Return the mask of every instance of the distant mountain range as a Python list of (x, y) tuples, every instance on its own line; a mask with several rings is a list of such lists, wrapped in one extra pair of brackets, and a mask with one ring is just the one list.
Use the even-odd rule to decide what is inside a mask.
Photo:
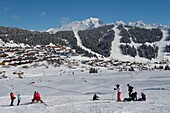
[(81, 21), (77, 21), (67, 24), (63, 25), (58, 28), (52, 28), (46, 31), (46, 32), (55, 33), (59, 31), (69, 31), (76, 30), (76, 31), (89, 29), (90, 28), (96, 28), (101, 26), (104, 25), (102, 21), (101, 20), (97, 18), (92, 18), (91, 16), (91, 18)]
[[(78, 30), (85, 30), (91, 28), (95, 28), (106, 25), (111, 25), (109, 24), (104, 24), (103, 21), (97, 18), (95, 18), (89, 17), (91, 18), (82, 21), (78, 21), (72, 22), (71, 23), (62, 25), (58, 28), (51, 28), (45, 31), (48, 32), (55, 33), (59, 31), (63, 31)], [(113, 24), (118, 25), (120, 24), (125, 25), (134, 26), (142, 28), (152, 28), (165, 29), (169, 29), (170, 27), (166, 25), (156, 24), (147, 24), (140, 20), (140, 21), (126, 23), (122, 21), (117, 21), (114, 23), (110, 23)]]
[(141, 21), (125, 23), (122, 21), (118, 21), (114, 23), (108, 24), (104, 24), (99, 18), (91, 18), (81, 21), (77, 21), (67, 24), (63, 25), (58, 28), (52, 28), (44, 32), (32, 31), (15, 28), (4, 27), (0, 27), (0, 43), (1, 47), (6, 46), (28, 46), (43, 45), (47, 45), (51, 43), (55, 44), (59, 44), (63, 45), (68, 46), (73, 49), (79, 54), (89, 57), (107, 58), (120, 60), (139, 61), (139, 62), (144, 61), (152, 61), (169, 60), (170, 56), (169, 51), (170, 53), (170, 27), (165, 25), (155, 24), (146, 24)]

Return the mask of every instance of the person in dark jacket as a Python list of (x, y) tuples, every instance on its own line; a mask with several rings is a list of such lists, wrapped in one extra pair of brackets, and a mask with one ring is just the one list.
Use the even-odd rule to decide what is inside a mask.
[(130, 101), (137, 101), (137, 92), (135, 92), (130, 95), (132, 96), (128, 98), (124, 98), (123, 102)]
[(128, 84), (127, 83), (128, 88), (128, 92), (129, 98), (133, 95), (131, 95), (133, 91), (133, 89), (135, 87), (133, 87)]
[(137, 92), (135, 92), (131, 94), (131, 97), (133, 101), (137, 101)]
[(95, 93), (93, 97), (93, 100), (99, 100), (99, 98), (96, 93)]
[(141, 94), (141, 98), (138, 99), (138, 101), (146, 101), (146, 96), (142, 91)]

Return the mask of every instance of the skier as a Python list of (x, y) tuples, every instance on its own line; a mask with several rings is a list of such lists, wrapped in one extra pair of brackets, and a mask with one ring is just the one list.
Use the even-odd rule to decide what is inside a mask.
[(99, 100), (99, 98), (96, 93), (95, 93), (93, 97), (93, 100)]
[(130, 98), (133, 91), (133, 88), (135, 87), (133, 87), (128, 84), (127, 83), (128, 89), (129, 94), (128, 92), (129, 98)]
[(31, 103), (34, 103), (35, 99), (38, 103), (39, 100), (42, 104), (44, 102), (42, 101), (39, 93), (35, 91), (34, 94), (34, 96)]
[(130, 101), (137, 101), (137, 92), (135, 92), (130, 95), (132, 96), (128, 98), (124, 98), (123, 102)]
[(37, 91), (37, 101), (40, 101), (42, 103), (44, 102), (42, 101), (39, 93)]
[(140, 98), (136, 101), (146, 101), (146, 96), (142, 91), (141, 94), (141, 98)]
[(116, 90), (117, 90), (117, 101), (121, 101), (121, 89), (119, 83), (118, 85), (117, 83), (116, 88), (113, 89)]
[(35, 90), (34, 93), (33, 98), (31, 103), (34, 103), (35, 100), (37, 100), (37, 92)]
[(17, 101), (18, 99), (17, 105), (21, 104), (20, 103), (20, 99), (21, 100), (20, 94), (17, 95)]
[(137, 101), (137, 92), (135, 92), (131, 94), (132, 99), (133, 101)]
[(13, 106), (13, 104), (15, 97), (13, 92), (10, 93), (11, 102), (10, 106)]

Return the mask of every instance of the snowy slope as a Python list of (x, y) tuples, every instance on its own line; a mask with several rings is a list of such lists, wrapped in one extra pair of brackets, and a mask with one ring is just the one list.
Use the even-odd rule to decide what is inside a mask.
[(52, 28), (46, 31), (46, 32), (55, 33), (59, 31), (72, 31), (73, 29), (77, 31), (81, 30), (85, 30), (89, 28), (96, 28), (103, 25), (103, 22), (97, 18), (95, 18), (89, 17), (91, 18), (81, 21), (77, 21), (67, 24), (60, 26), (62, 27), (56, 28)]
[(162, 30), (163, 36), (162, 40), (156, 43), (157, 46), (159, 47), (158, 56), (155, 60), (159, 61), (165, 59), (169, 59), (170, 61), (170, 58), (166, 56), (166, 52), (164, 52), (164, 49), (165, 45), (169, 45), (170, 43), (170, 41), (166, 41), (166, 39), (169, 35), (167, 30)]
[[(52, 68), (45, 69), (43, 68), (41, 69), (26, 69), (24, 70), (26, 74), (25, 78), (20, 79), (11, 74), (13, 71), (18, 69), (11, 69), (8, 72), (10, 78), (0, 80), (0, 111), (1, 113), (169, 113), (170, 110), (170, 98), (168, 98), (170, 94), (170, 76), (169, 71), (115, 72), (109, 70), (101, 69), (102, 73), (88, 75), (88, 71), (82, 72), (79, 70), (70, 70), (64, 67), (59, 68), (66, 71), (60, 75), (60, 71), (58, 71), (58, 68)], [(128, 83), (135, 87), (134, 91), (138, 92), (138, 99), (140, 97), (140, 92), (144, 92), (148, 98), (146, 102), (116, 102), (116, 92), (113, 89), (115, 84), (119, 83), (122, 89), (121, 99), (128, 97), (127, 86), (126, 85)], [(10, 102), (9, 93), (12, 91), (16, 94), (21, 93), (21, 105), (20, 106), (8, 106)], [(41, 103), (29, 104), (26, 103), (30, 102), (32, 98), (33, 92), (36, 90), (41, 94), (42, 100), (47, 103), (48, 107)], [(100, 99), (99, 101), (93, 101), (91, 100), (94, 93), (97, 92)], [(39, 76), (36, 76), (36, 73), (39, 73)], [(33, 80), (35, 84), (31, 84)], [(42, 69), (46, 75), (43, 74)], [(15, 105), (17, 101), (15, 100)], [(74, 72), (74, 74), (71, 73)]]
[[(132, 57), (128, 55), (123, 55), (119, 47), (120, 47), (120, 43), (121, 45), (120, 40), (121, 36), (119, 35), (120, 31), (117, 27), (119, 26), (115, 25), (116, 26), (112, 29), (115, 31), (115, 39), (113, 40), (110, 53), (111, 53), (110, 58), (110, 59), (114, 59), (122, 61), (133, 61), (131, 62), (136, 61), (141, 62), (145, 62), (150, 61), (144, 58), (142, 58), (137, 55), (136, 57)], [(141, 45), (140, 44), (134, 43), (133, 42), (131, 38), (131, 45), (135, 45), (133, 46), (137, 48), (137, 46)], [(128, 30), (127, 28), (126, 30)]]
[(110, 53), (111, 53), (110, 57), (111, 59), (115, 58), (113, 59), (117, 59), (121, 58), (122, 55), (120, 49), (119, 50), (120, 40), (121, 36), (119, 35), (120, 31), (117, 27), (116, 25), (113, 29), (115, 33), (115, 39), (113, 40)]
[[(170, 43), (170, 42), (165, 40), (168, 36), (169, 36), (168, 31), (167, 29), (170, 27), (166, 26), (165, 26), (157, 24), (149, 25), (151, 24), (146, 24), (141, 21), (135, 22), (130, 22), (127, 24), (122, 21), (118, 21), (115, 23), (115, 27), (113, 29), (115, 32), (115, 39), (113, 40), (111, 49), (110, 54), (111, 52), (110, 58), (113, 59), (119, 60), (122, 61), (122, 60), (125, 61), (133, 61), (142, 62), (146, 62), (151, 61), (145, 58), (139, 57), (139, 55), (137, 52), (137, 56), (133, 57), (132, 57), (128, 55), (123, 55), (119, 47), (120, 47), (121, 44), (124, 44), (125, 46), (125, 43), (120, 43), (120, 38), (123, 37), (119, 35), (120, 31), (117, 27), (120, 25), (123, 25), (124, 29), (126, 29), (128, 33), (128, 27), (125, 27), (125, 25), (135, 26), (137, 27), (149, 29), (154, 28), (160, 28), (163, 34), (163, 38), (160, 41), (151, 43), (146, 43), (147, 45), (151, 45), (151, 46), (155, 45), (159, 47), (158, 53), (158, 57), (156, 59), (152, 59), (153, 63), (155, 61), (167, 60), (166, 59), (170, 60), (170, 58), (167, 54), (164, 50), (165, 45), (169, 45)], [(127, 45), (134, 46), (136, 49), (143, 44), (140, 43), (136, 43), (133, 41), (131, 35), (130, 37), (131, 43)]]

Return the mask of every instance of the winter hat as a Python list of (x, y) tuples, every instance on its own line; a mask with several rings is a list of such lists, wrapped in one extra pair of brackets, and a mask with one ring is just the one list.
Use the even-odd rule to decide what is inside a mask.
[(116, 87), (119, 87), (121, 85), (117, 84)]

